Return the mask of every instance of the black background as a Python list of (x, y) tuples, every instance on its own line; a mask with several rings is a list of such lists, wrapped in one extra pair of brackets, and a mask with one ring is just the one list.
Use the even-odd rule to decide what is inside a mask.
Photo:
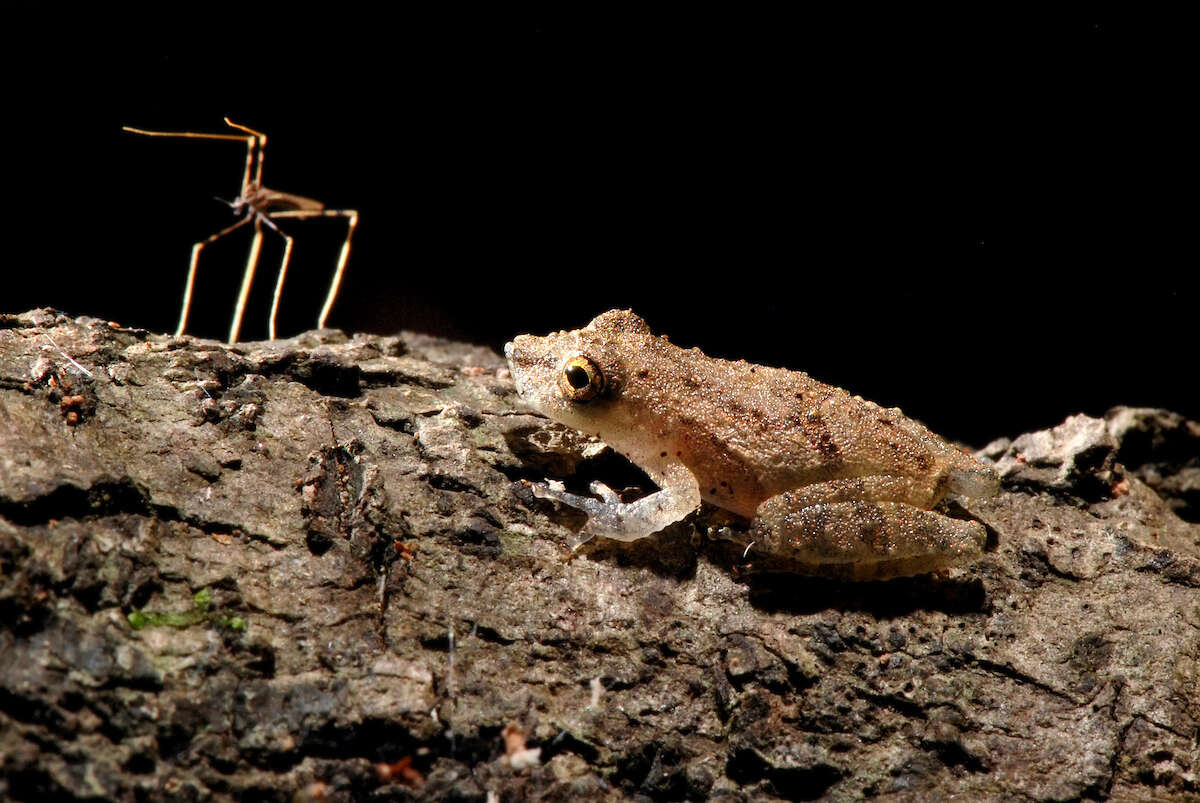
[[(674, 341), (719, 356), (794, 367), (920, 418), (945, 435), (977, 444), (1120, 403), (1168, 407), (1196, 416), (1196, 304), (1194, 82), (1189, 77), (1183, 21), (1140, 13), (976, 11), (711, 16), (522, 11), (430, 19), (392, 8), (394, 17), (357, 9), (202, 4), (183, 11), (10, 10), (5, 39), (10, 210), (0, 312), (46, 305), (160, 331), (174, 330), (190, 245), (232, 221), (230, 210), (212, 198), (236, 196), (245, 153), (239, 143), (151, 139), (121, 132), (119, 127), (224, 132), (224, 115), (269, 134), (264, 183), (362, 213), (344, 288), (329, 324), (354, 331), (422, 330), (498, 346), (514, 334), (578, 327), (606, 308), (631, 307)], [(281, 335), (312, 326), (342, 239), (340, 222), (290, 222), (296, 246)], [(242, 231), (204, 253), (190, 332), (223, 338), (250, 236)], [(266, 308), (280, 244), (268, 236), (243, 338), (265, 337)]]

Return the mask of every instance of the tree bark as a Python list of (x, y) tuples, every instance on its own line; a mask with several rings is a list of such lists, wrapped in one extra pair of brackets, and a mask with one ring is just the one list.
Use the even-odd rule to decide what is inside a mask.
[(604, 446), (529, 413), (516, 397), (501, 357), (487, 349), (413, 334), (385, 338), (314, 331), (290, 340), (235, 345), (164, 336), (42, 310), (0, 318), (0, 797), (17, 800), (480, 800), (762, 799), (1095, 798), (1200, 798), (1200, 452), (1200, 426), (1164, 411), (1122, 409), (988, 446), (1006, 482), (1001, 495), (967, 508), (990, 528), (990, 550), (965, 571), (874, 584), (759, 573), (736, 545), (706, 537), (713, 511), (634, 544), (595, 543), (570, 560), (561, 545), (579, 516), (533, 497), (522, 480), (603, 478), (618, 487), (636, 475)]

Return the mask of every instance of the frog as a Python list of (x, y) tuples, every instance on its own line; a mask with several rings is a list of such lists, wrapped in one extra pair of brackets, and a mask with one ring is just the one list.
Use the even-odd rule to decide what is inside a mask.
[(883, 579), (942, 571), (974, 559), (986, 549), (987, 530), (980, 521), (957, 518), (934, 508), (947, 497), (968, 500), (993, 496), (998, 490), (997, 472), (985, 462), (952, 445), (896, 408), (887, 408), (797, 371), (711, 357), (694, 348), (682, 348), (652, 333), (647, 322), (630, 310), (609, 310), (578, 330), (515, 337), (503, 348), (517, 393), (531, 409), (566, 427), (594, 436), (641, 468), (659, 489), (629, 503), (601, 481), (588, 486), (593, 496), (568, 492), (560, 481), (533, 484), (534, 495), (582, 510), (588, 519), (572, 545), (572, 552), (596, 536), (637, 542), (676, 523), (707, 503), (749, 522), (747, 549), (792, 572), (852, 579)]

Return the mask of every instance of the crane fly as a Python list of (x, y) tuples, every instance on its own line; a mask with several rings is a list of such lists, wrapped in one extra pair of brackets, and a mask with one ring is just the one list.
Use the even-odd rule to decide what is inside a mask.
[(265, 134), (233, 122), (227, 116), (224, 123), (245, 134), (222, 134), (151, 131), (124, 126), (123, 130), (144, 136), (244, 141), (248, 147), (240, 194), (232, 201), (225, 201), (235, 213), (242, 216), (238, 221), (193, 245), (176, 336), (185, 333), (200, 254), (205, 247), (247, 224), (253, 222), (254, 233), (230, 329), (229, 343), (237, 341), (260, 254), (264, 224), (284, 238), (284, 250), (275, 285), (270, 314), (268, 331), (271, 339), (276, 339), (276, 317), (293, 246), (293, 238), (281, 230), (275, 221), (283, 218), (306, 219), (321, 217), (341, 217), (347, 220), (348, 226), (335, 271), (317, 322), (317, 328), (324, 328), (341, 284), (351, 245), (351, 240), (358, 221), (358, 212), (350, 209), (331, 210), (315, 199), (268, 189), (262, 183), (263, 162), (267, 138)]

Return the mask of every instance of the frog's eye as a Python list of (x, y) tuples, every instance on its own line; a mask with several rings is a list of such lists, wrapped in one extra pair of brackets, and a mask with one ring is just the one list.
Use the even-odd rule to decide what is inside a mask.
[(580, 355), (569, 358), (564, 364), (559, 375), (558, 386), (565, 397), (573, 401), (587, 401), (596, 397), (604, 388), (605, 382), (603, 374), (598, 365), (586, 356)]

